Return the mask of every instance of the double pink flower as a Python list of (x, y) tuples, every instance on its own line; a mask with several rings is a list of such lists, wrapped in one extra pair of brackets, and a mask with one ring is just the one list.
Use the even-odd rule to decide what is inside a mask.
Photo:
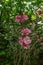
[(15, 17), (17, 22), (19, 22), (24, 23), (27, 19), (28, 21), (28, 16), (24, 14), (22, 16), (18, 15)]
[(31, 41), (30, 37), (27, 36), (23, 38), (21, 36), (19, 39), (19, 43), (25, 48), (23, 49), (28, 49), (30, 46)]
[(30, 34), (31, 32), (31, 30), (27, 28), (26, 28), (21, 31), (24, 36), (25, 34), (25, 36)]

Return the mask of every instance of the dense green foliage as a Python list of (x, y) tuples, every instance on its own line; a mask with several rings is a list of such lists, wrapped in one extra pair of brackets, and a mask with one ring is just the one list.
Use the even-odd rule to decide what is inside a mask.
[[(42, 14), (38, 14), (38, 15), (34, 13), (40, 8), (43, 12), (43, 1), (43, 0), (0, 0), (0, 65), (38, 65), (39, 64), (40, 65), (41, 62), (42, 64), (43, 65), (43, 58), (39, 58), (39, 57), (41, 53), (42, 55), (40, 56), (43, 56), (43, 54), (40, 52), (42, 51), (43, 53), (43, 40), (42, 41), (38, 41), (37, 38), (34, 38), (35, 34), (37, 36), (38, 34), (39, 38), (42, 37), (43, 39), (43, 13)], [(19, 29), (19, 26), (21, 26), (25, 28), (26, 28), (26, 27), (31, 29), (32, 30), (32, 34), (30, 34), (30, 39), (31, 37), (32, 41), (30, 49), (25, 49), (19, 44), (19, 40), (18, 39), (20, 34), (21, 36), (21, 32), (18, 30), (21, 30), (23, 28)], [(21, 15), (22, 10), (27, 16), (28, 14), (29, 19), (23, 24), (17, 22), (15, 18), (16, 15)], [(32, 22), (32, 26), (31, 24)]]

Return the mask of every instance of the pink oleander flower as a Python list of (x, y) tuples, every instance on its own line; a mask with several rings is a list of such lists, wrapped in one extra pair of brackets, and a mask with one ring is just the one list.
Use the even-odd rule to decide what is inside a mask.
[(18, 15), (14, 18), (16, 18), (16, 21), (23, 23), (27, 20), (28, 20), (28, 16), (24, 14), (21, 16)]
[(31, 42), (30, 37), (27, 36), (23, 39), (25, 44), (30, 44)]
[(24, 14), (23, 16), (22, 14), (22, 18), (25, 20), (28, 20), (28, 16)]
[(27, 36), (23, 38), (21, 36), (19, 39), (19, 43), (25, 48), (23, 49), (28, 49), (30, 46), (31, 41), (30, 37)]
[(31, 30), (27, 28), (26, 28), (21, 31), (23, 35), (29, 35), (31, 32)]
[(16, 18), (16, 21), (20, 22), (21, 16), (17, 15), (15, 18)]
[(22, 15), (21, 19), (21, 23), (24, 23), (27, 19), (28, 21), (28, 16), (24, 14), (25, 15)]

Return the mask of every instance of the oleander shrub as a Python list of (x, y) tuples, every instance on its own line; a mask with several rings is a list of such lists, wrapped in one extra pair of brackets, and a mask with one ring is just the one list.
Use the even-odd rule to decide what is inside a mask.
[(0, 65), (43, 65), (43, 0), (0, 0)]

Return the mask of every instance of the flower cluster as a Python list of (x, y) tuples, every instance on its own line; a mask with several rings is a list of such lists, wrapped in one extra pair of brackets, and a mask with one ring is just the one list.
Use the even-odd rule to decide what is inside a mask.
[[(19, 37), (19, 43), (25, 48), (23, 49), (28, 49), (30, 46), (31, 40), (29, 36), (28, 36), (31, 32), (31, 30), (27, 28), (23, 28), (21, 31), (22, 36)], [(28, 21), (28, 16), (26, 15), (22, 12), (22, 15), (20, 16), (18, 15), (15, 17), (17, 22), (24, 23), (27, 19)], [(25, 37), (22, 37), (23, 36)]]
[(22, 16), (18, 15), (15, 17), (17, 22), (24, 23), (27, 19), (28, 21), (28, 16), (24, 14)]
[(29, 35), (31, 32), (31, 30), (27, 28), (26, 28), (21, 31), (23, 35)]
[(27, 36), (23, 38), (21, 36), (19, 39), (19, 43), (25, 48), (23, 49), (28, 49), (30, 46), (31, 41), (30, 37)]
[(19, 39), (19, 43), (25, 48), (23, 49), (28, 49), (30, 46), (31, 40), (29, 36), (28, 36), (31, 32), (31, 30), (27, 28), (23, 29), (22, 29), (21, 33), (26, 36), (24, 38), (20, 37)]
[[(30, 46), (31, 40), (29, 36), (29, 35), (32, 31), (28, 28), (21, 27), (24, 28), (20, 31), (22, 36), (19, 37), (19, 43), (26, 49), (28, 49)], [(27, 15), (23, 12), (22, 11), (22, 15), (16, 15), (15, 17), (16, 21), (20, 23), (23, 23), (30, 18), (27, 17), (29, 16)], [(40, 9), (39, 9), (34, 13), (38, 15), (39, 15), (43, 13), (43, 11)], [(34, 15), (32, 15), (31, 18), (31, 20), (36, 20), (36, 16)], [(30, 23), (30, 26), (31, 24), (33, 29), (35, 26), (35, 22), (34, 24)], [(38, 37), (38, 41), (41, 41), (43, 39), (41, 38), (39, 39)], [(20, 27), (19, 26), (19, 28), (20, 28)]]

